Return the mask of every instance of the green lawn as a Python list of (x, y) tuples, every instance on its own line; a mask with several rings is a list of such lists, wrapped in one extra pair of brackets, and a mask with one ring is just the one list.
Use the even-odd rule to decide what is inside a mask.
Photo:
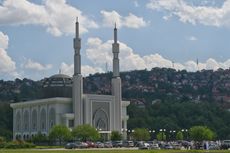
[(197, 151), (198, 150), (192, 151), (188, 151), (170, 150), (53, 150), (35, 149), (17, 149), (13, 150), (0, 150), (0, 153), (230, 153), (230, 151)]

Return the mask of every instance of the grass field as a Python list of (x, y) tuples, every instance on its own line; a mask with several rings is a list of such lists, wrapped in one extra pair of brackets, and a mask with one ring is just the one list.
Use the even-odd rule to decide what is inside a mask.
[(53, 150), (35, 149), (16, 149), (14, 150), (0, 150), (0, 153), (230, 153), (230, 151), (229, 150), (223, 151), (204, 151), (203, 150), (199, 151), (196, 150), (192, 151), (193, 150), (188, 151), (172, 150)]

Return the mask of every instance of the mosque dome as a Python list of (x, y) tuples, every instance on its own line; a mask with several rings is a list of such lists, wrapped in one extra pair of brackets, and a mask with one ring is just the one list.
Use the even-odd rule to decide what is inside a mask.
[(44, 98), (61, 97), (72, 97), (72, 78), (70, 76), (63, 74), (55, 74), (50, 77), (45, 79), (43, 83), (43, 92)]

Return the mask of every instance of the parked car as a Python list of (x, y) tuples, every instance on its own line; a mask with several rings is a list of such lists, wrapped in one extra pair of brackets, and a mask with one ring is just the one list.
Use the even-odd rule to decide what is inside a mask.
[(166, 144), (161, 147), (164, 149), (173, 149), (173, 146), (169, 144)]
[(77, 148), (77, 145), (74, 143), (68, 143), (65, 145), (65, 149), (73, 149)]
[(96, 148), (104, 148), (104, 143), (100, 142), (96, 142), (95, 145)]
[(123, 147), (123, 145), (122, 141), (113, 141), (112, 143), (113, 147)]
[(229, 149), (230, 147), (230, 140), (223, 140), (221, 144), (221, 149)]
[(135, 147), (139, 147), (143, 145), (144, 141), (136, 141), (134, 144)]
[(134, 142), (132, 141), (124, 141), (123, 144), (124, 147), (134, 147)]
[(158, 144), (157, 143), (154, 143), (150, 144), (150, 149), (152, 149), (159, 150), (160, 148)]
[(150, 149), (150, 147), (149, 143), (144, 142), (137, 148), (142, 150), (145, 149)]
[(75, 145), (76, 143), (76, 148), (88, 148), (88, 144), (84, 142), (76, 142)]
[(216, 143), (210, 143), (208, 147), (209, 150), (219, 150), (220, 148), (220, 146)]
[(107, 148), (112, 148), (113, 146), (111, 141), (108, 141), (104, 143), (104, 147)]
[(87, 141), (86, 144), (87, 142), (88, 148), (95, 148), (95, 143), (91, 141)]
[(173, 149), (180, 150), (182, 149), (182, 146), (179, 144), (175, 144), (177, 143), (173, 144), (172, 145)]

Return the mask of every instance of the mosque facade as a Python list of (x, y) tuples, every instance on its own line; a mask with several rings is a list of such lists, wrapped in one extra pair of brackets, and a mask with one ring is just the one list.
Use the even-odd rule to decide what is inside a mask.
[(51, 128), (55, 125), (64, 125), (71, 129), (78, 126), (78, 125), (89, 124), (97, 129), (101, 135), (107, 139), (112, 131), (119, 131), (125, 139), (126, 135), (127, 123), (128, 118), (127, 111), (127, 106), (131, 103), (128, 101), (122, 101), (121, 81), (119, 69), (119, 44), (117, 38), (117, 27), (114, 28), (114, 43), (112, 44), (113, 62), (113, 76), (111, 81), (112, 95), (83, 94), (83, 78), (81, 72), (81, 40), (79, 34), (79, 23), (77, 20), (76, 27), (75, 37), (73, 41), (74, 51), (74, 73), (72, 77), (62, 74), (56, 74), (44, 80), (43, 87), (46, 98), (23, 102), (14, 103), (10, 104), (13, 109), (13, 139), (19, 139), (26, 140), (30, 139), (39, 132), (45, 135), (48, 135)]

